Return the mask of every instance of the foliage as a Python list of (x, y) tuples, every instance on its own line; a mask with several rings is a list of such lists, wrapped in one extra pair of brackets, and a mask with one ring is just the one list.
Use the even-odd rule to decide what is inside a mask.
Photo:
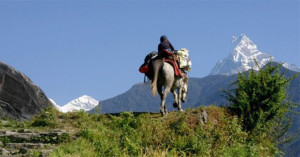
[(280, 63), (276, 66), (270, 64), (266, 66), (265, 65), (265, 69), (261, 69), (257, 72), (253, 70), (250, 70), (247, 75), (245, 72), (238, 75), (238, 80), (232, 84), (236, 85), (235, 89), (226, 92), (228, 99), (230, 103), (229, 109), (235, 113), (243, 119), (243, 128), (248, 131), (252, 131), (257, 127), (263, 127), (263, 125), (267, 125), (268, 122), (280, 121), (284, 118), (287, 113), (291, 111), (292, 105), (286, 101), (286, 92), (290, 81), (296, 77), (296, 76), (289, 78), (285, 78), (284, 73), (279, 73)]
[(297, 106), (293, 103), (287, 100), (287, 92), (290, 81), (298, 76), (297, 75), (287, 78), (284, 73), (280, 73), (278, 69), (282, 66), (281, 64), (275, 65), (269, 64), (257, 72), (253, 70), (239, 74), (237, 82), (234, 82), (235, 88), (226, 92), (226, 97), (230, 103), (229, 110), (240, 117), (242, 121), (242, 127), (249, 135), (247, 140), (255, 149), (255, 143), (259, 142), (270, 147), (262, 149), (267, 149), (274, 154), (278, 155), (283, 154), (277, 149), (277, 144), (280, 144), (291, 141), (292, 137), (286, 137), (285, 135), (291, 125), (291, 117), (292, 109)]
[(57, 121), (56, 114), (58, 114), (58, 112), (55, 108), (51, 107), (49, 108), (47, 108), (42, 111), (38, 116), (34, 117), (32, 122), (31, 125), (31, 126), (38, 127), (52, 127), (52, 128), (56, 126)]

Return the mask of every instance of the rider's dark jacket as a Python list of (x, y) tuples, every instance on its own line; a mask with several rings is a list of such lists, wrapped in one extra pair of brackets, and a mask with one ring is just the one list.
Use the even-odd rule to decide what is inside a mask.
[(167, 40), (164, 41), (162, 41), (158, 46), (158, 54), (160, 57), (167, 58), (172, 55), (172, 52), (170, 52), (175, 50), (171, 43)]

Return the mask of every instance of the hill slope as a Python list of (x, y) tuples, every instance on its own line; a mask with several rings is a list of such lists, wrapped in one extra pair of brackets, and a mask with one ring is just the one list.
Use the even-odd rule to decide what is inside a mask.
[[(12, 150), (12, 143), (16, 145), (20, 146), (20, 141), (25, 142), (29, 142), (37, 140), (36, 136), (45, 135), (38, 138), (38, 140), (45, 144), (38, 144), (48, 148), (49, 157), (64, 156), (164, 156), (249, 156), (254, 153), (257, 156), (273, 156), (277, 147), (267, 138), (261, 138), (258, 133), (254, 135), (257, 140), (253, 140), (253, 137), (241, 130), (241, 126), (237, 117), (233, 116), (224, 108), (213, 106), (208, 106), (195, 109), (191, 109), (184, 112), (172, 112), (163, 117), (158, 113), (133, 113), (127, 112), (116, 115), (105, 115), (89, 114), (83, 111), (77, 112), (62, 113), (52, 108), (42, 112), (42, 114), (34, 118), (33, 121), (13, 122), (9, 122), (5, 124), (0, 123), (0, 128), (4, 130), (0, 132), (1, 152), (8, 156), (12, 155), (25, 156), (39, 156), (44, 154), (40, 147), (34, 148), (30, 152), (26, 147), (27, 145), (32, 146), (28, 143), (22, 148), (19, 147)], [(51, 130), (61, 130), (63, 134), (59, 134), (59, 136), (45, 136), (46, 131), (51, 133)], [(19, 130), (12, 135), (10, 130)], [(29, 151), (21, 151), (25, 149)]]

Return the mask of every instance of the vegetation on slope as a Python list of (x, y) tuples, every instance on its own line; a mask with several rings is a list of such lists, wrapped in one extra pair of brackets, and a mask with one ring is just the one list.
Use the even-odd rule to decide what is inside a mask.
[[(211, 106), (194, 109), (190, 109), (184, 112), (172, 112), (162, 118), (160, 114), (140, 113), (135, 113), (125, 112), (118, 115), (101, 115), (89, 114), (85, 112), (61, 113), (52, 108), (46, 110), (32, 121), (16, 122), (10, 122), (10, 125), (1, 125), (1, 129), (8, 129), (21, 128), (41, 130), (45, 131), (55, 128), (63, 129), (69, 131), (68, 138), (62, 139), (58, 146), (53, 151), (49, 156), (269, 156), (278, 153), (277, 147), (267, 137), (259, 136), (254, 138), (246, 132), (242, 130), (241, 123), (238, 117), (230, 114), (226, 108)], [(207, 122), (203, 124), (202, 114), (204, 110), (208, 114)]]

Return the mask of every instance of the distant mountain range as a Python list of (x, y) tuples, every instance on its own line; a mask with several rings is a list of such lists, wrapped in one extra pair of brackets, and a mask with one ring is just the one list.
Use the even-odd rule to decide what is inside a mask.
[(63, 106), (59, 106), (54, 100), (50, 99), (49, 99), (60, 112), (69, 112), (81, 110), (88, 111), (92, 109), (98, 105), (99, 103), (99, 101), (90, 96), (84, 95), (71, 101), (65, 105)]
[[(198, 107), (203, 105), (207, 105), (214, 104), (220, 106), (224, 106), (228, 104), (226, 100), (222, 95), (223, 95), (222, 89), (227, 89), (231, 88), (231, 83), (237, 79), (237, 74), (232, 75), (210, 75), (206, 77), (200, 78), (189, 78), (189, 86), (187, 100), (188, 101), (183, 104), (183, 108)], [(102, 113), (116, 113), (125, 111), (146, 112), (159, 112), (160, 101), (159, 96), (153, 97), (151, 91), (151, 87), (149, 83), (138, 83), (126, 92), (110, 99), (98, 102)], [(298, 77), (291, 81), (289, 90), (288, 91), (289, 96), (292, 101), (300, 103), (300, 77)], [(300, 75), (299, 72), (292, 71), (282, 67), (280, 71), (284, 71), (287, 77), (292, 76), (296, 74)], [(167, 101), (166, 103), (169, 110), (172, 110), (172, 106), (173, 98), (171, 94), (167, 97)], [(89, 111), (93, 112), (94, 110)]]
[[(258, 50), (257, 45), (252, 41), (244, 34), (242, 34), (238, 37), (233, 36), (231, 48), (231, 51), (228, 57), (223, 60), (219, 61), (214, 67), (211, 72), (210, 75), (230, 75), (249, 70), (249, 69), (253, 69), (257, 70), (260, 69), (256, 66), (255, 61), (256, 60), (260, 68), (261, 67), (262, 67), (271, 61), (275, 61), (274, 57), (268, 54), (262, 52)], [(288, 69), (295, 71), (300, 72), (300, 68), (293, 64), (285, 63), (284, 62), (283, 66)]]

